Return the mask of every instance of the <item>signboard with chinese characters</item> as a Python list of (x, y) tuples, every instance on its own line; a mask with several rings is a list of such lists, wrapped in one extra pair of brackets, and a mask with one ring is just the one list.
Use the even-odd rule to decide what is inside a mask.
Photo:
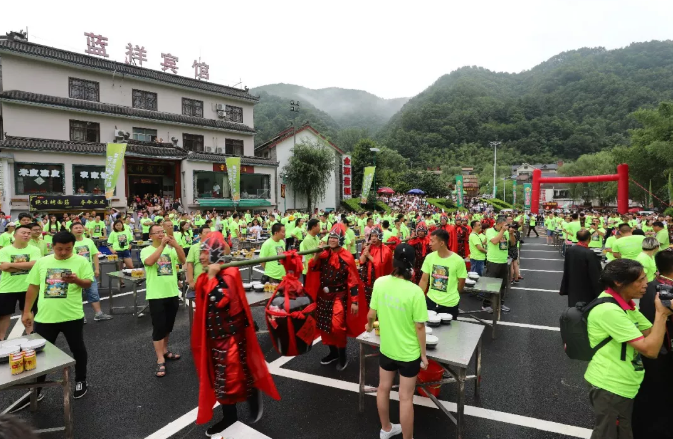
[(361, 199), (361, 204), (366, 204), (367, 202), (369, 193), (372, 186), (375, 173), (375, 167), (365, 167), (364, 170), (362, 190)]
[(125, 143), (108, 143), (106, 150), (106, 159), (105, 198), (110, 199), (113, 197), (118, 175), (119, 175), (124, 158), (127, 144)]
[(351, 199), (352, 195), (352, 179), (351, 170), (352, 172), (351, 163), (351, 156), (343, 156), (342, 170), (343, 178), (343, 188), (342, 199)]
[(30, 195), (29, 202), (30, 211), (61, 210), (76, 210), (83, 211), (107, 209), (109, 206), (109, 202), (104, 195), (87, 195), (83, 196), (67, 195)]
[[(227, 165), (224, 163), (213, 163), (213, 171), (216, 172), (227, 172)], [(250, 166), (242, 165), (240, 167), (240, 173), (243, 174), (254, 174), (255, 170), (254, 166)]]
[(240, 201), (240, 164), (241, 160), (240, 157), (227, 157), (226, 160), (227, 169), (228, 169), (227, 175), (230, 187), (231, 195), (233, 201), (236, 202)]
[(528, 211), (531, 207), (532, 189), (532, 184), (530, 183), (526, 183), (523, 185), (524, 189), (524, 209)]

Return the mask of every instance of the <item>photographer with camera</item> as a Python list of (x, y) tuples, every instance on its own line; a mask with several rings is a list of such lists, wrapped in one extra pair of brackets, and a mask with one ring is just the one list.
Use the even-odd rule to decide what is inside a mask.
[[(667, 333), (664, 338), (663, 345), (656, 358), (643, 358), (643, 364), (645, 371), (644, 378), (634, 402), (633, 432), (636, 439), (653, 438), (664, 439), (673, 437), (673, 430), (670, 426), (668, 415), (673, 404), (673, 382), (670, 375), (673, 370), (673, 349), (671, 345), (671, 337), (673, 333), (673, 321), (669, 318), (666, 322)], [(648, 284), (645, 295), (640, 299), (640, 311), (650, 322), (654, 322), (656, 317), (656, 301), (657, 293), (663, 305), (670, 307), (670, 303), (673, 298), (673, 250), (665, 250), (658, 252), (655, 256), (656, 267), (660, 274), (653, 281)]]
[(646, 276), (641, 264), (634, 260), (624, 258), (613, 261), (607, 264), (601, 276), (601, 283), (607, 288), (598, 298), (611, 298), (610, 302), (599, 304), (593, 307), (587, 317), (587, 328), (590, 346), (596, 349), (585, 374), (585, 378), (591, 385), (589, 397), (596, 418), (592, 439), (616, 438), (625, 439), (633, 438), (632, 427), (632, 416), (634, 401), (645, 373), (642, 363), (642, 356), (656, 359), (661, 348), (666, 330), (666, 320), (673, 311), (662, 303), (657, 293), (654, 298), (655, 315), (653, 324), (637, 309), (633, 300), (643, 298), (647, 287)]

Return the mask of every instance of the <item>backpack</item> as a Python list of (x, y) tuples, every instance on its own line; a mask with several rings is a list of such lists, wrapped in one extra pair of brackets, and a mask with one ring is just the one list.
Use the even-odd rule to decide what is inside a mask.
[[(588, 304), (584, 302), (578, 302), (575, 307), (568, 308), (562, 314), (560, 318), (560, 330), (565, 352), (568, 357), (572, 359), (584, 361), (590, 361), (595, 354), (599, 350), (612, 340), (611, 335), (592, 348), (590, 344), (587, 326), (587, 319), (590, 312), (596, 306), (606, 303), (619, 304), (613, 297), (603, 297), (595, 299)], [(626, 358), (626, 343), (623, 343), (621, 357), (623, 362)]]

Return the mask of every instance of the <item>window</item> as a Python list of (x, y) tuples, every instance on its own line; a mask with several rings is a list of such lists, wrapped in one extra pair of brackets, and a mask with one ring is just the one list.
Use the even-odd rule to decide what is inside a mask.
[[(196, 198), (222, 198), (226, 199), (231, 198), (231, 192), (226, 172), (194, 171), (194, 185)], [(270, 199), (270, 176), (267, 174), (240, 174), (240, 190), (242, 199)]]
[(199, 152), (204, 152), (204, 137), (200, 135), (183, 134), (183, 149), (188, 151)]
[(225, 153), (231, 155), (239, 156), (243, 156), (243, 140), (225, 139)]
[(72, 165), (73, 179), (73, 190), (75, 195), (91, 194), (96, 195), (100, 195), (104, 194), (105, 166), (77, 165)]
[(79, 99), (99, 102), (99, 82), (85, 80), (74, 78), (69, 78), (69, 97), (75, 99)]
[(226, 105), (226, 112), (228, 120), (234, 122), (243, 123), (243, 109), (240, 107)]
[(70, 140), (73, 141), (96, 142), (100, 142), (100, 127), (99, 123), (90, 122), (84, 121), (70, 120)]
[(133, 108), (137, 108), (149, 110), (157, 111), (157, 94), (155, 93), (140, 90), (132, 89), (132, 104)]
[(157, 130), (141, 128), (133, 127), (132, 133), (133, 132), (132, 136), (134, 140), (149, 142), (154, 142), (157, 137)]
[(45, 194), (64, 194), (64, 164), (23, 163), (14, 162), (14, 171), (16, 195)]
[(183, 98), (182, 101), (182, 111), (183, 115), (199, 117), (203, 117), (203, 101), (200, 101), (191, 99)]

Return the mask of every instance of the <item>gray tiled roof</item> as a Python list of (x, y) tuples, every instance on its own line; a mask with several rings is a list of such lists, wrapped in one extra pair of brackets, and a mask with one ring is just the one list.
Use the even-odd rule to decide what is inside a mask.
[(226, 121), (203, 118), (134, 108), (92, 101), (51, 96), (16, 90), (10, 90), (0, 93), (0, 101), (26, 103), (86, 111), (102, 114), (169, 122), (223, 130), (247, 134), (254, 134), (255, 130), (243, 124)]
[[(251, 95), (248, 91), (222, 85), (207, 82), (150, 69), (113, 61), (101, 58), (22, 41), (8, 40), (0, 40), (0, 53), (12, 53), (18, 55), (43, 58), (87, 68), (102, 70), (149, 80), (161, 82), (177, 86), (190, 88), (218, 94), (240, 100), (255, 102), (259, 101), (259, 97)], [(186, 67), (183, 63), (182, 71), (186, 71)]]
[[(105, 155), (106, 151), (106, 143), (71, 141), (7, 136), (4, 140), (0, 141), (0, 149), (16, 149), (49, 152), (59, 152), (85, 154)], [(144, 142), (129, 141), (127, 147), (127, 154), (132, 155), (159, 158), (165, 158), (182, 159), (188, 156), (186, 152), (180, 148), (174, 147), (171, 143), (152, 144)]]
[[(217, 163), (225, 163), (227, 157), (233, 157), (230, 155), (207, 153), (189, 152), (187, 158), (189, 160), (207, 161)], [(257, 157), (243, 156), (241, 159), (241, 164), (251, 166), (257, 165), (262, 166), (276, 167), (280, 164), (273, 160)]]

